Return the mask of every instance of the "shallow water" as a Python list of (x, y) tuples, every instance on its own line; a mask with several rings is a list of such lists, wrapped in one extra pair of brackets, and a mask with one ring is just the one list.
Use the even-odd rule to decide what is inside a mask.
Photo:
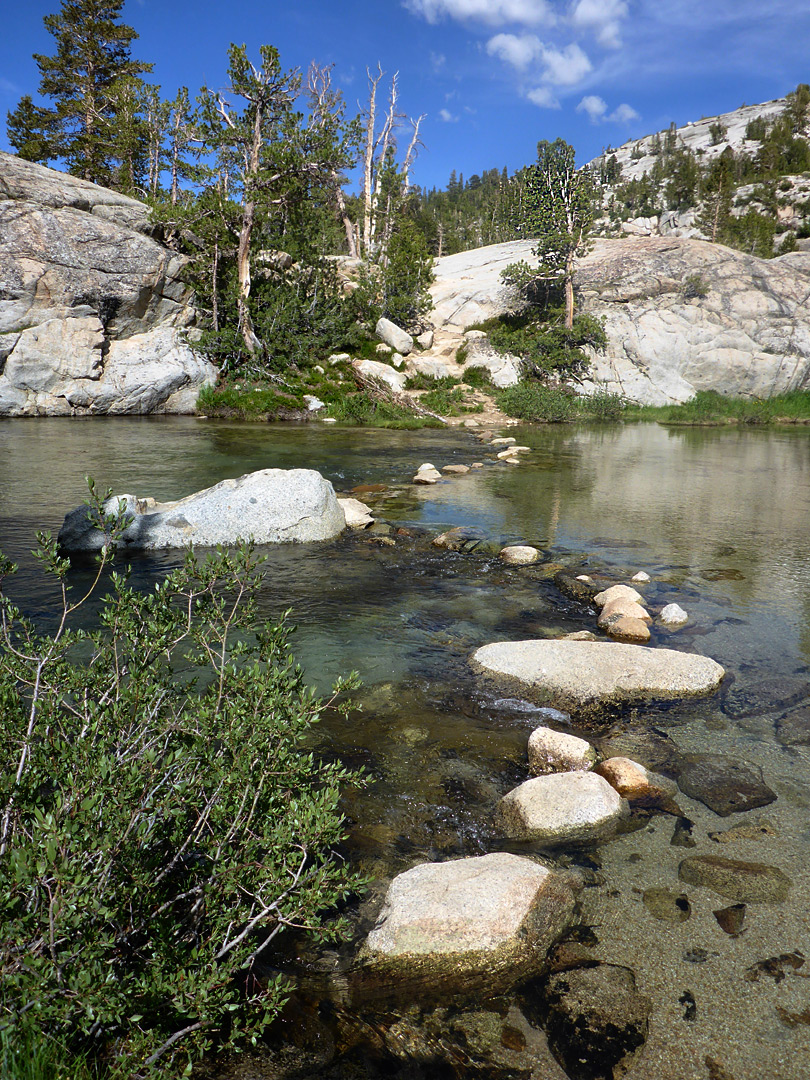
[[(474, 525), (496, 542), (529, 542), (544, 550), (540, 565), (506, 569), (492, 553), (442, 553), (418, 537), (398, 537), (393, 547), (370, 543), (367, 535), (343, 537), (330, 544), (270, 548), (263, 608), (271, 617), (292, 606), (298, 628), (293, 647), (309, 678), (324, 690), (338, 674), (357, 669), (363, 678), (362, 711), (343, 721), (325, 721), (319, 735), (325, 749), (368, 769), (374, 783), (346, 807), (353, 824), (348, 851), (378, 883), (357, 915), (359, 932), (368, 927), (390, 875), (419, 861), (480, 853), (502, 846), (491, 825), (497, 798), (524, 778), (527, 733), (547, 718), (523, 702), (484, 695), (469, 672), (468, 655), (487, 641), (547, 636), (593, 627), (593, 614), (562, 596), (551, 579), (555, 565), (622, 578), (644, 569), (653, 579), (643, 592), (653, 609), (677, 601), (691, 616), (685, 630), (655, 632), (655, 643), (711, 655), (729, 672), (721, 694), (700, 705), (638, 711), (620, 718), (616, 731), (633, 736), (652, 727), (672, 735), (681, 753), (717, 752), (758, 765), (779, 799), (764, 809), (723, 818), (682, 794), (677, 797), (697, 845), (687, 851), (671, 844), (673, 818), (657, 815), (592, 854), (592, 883), (582, 894), (583, 918), (593, 929), (592, 958), (633, 968), (639, 991), (654, 1002), (648, 1041), (626, 1075), (645, 1080), (798, 1080), (810, 1074), (810, 1028), (799, 1017), (810, 1004), (805, 968), (791, 969), (784, 978), (745, 979), (745, 971), (762, 959), (799, 950), (810, 956), (808, 739), (785, 746), (775, 736), (775, 721), (810, 691), (810, 434), (806, 430), (668, 429), (654, 425), (514, 429), (518, 441), (533, 448), (520, 468), (504, 465), (466, 431), (398, 432), (286, 425), (247, 425), (179, 418), (7, 421), (0, 423), (0, 548), (22, 565), (8, 590), (26, 609), (47, 618), (50, 601), (28, 555), (37, 528), (57, 530), (65, 513), (85, 497), (84, 474), (117, 491), (174, 499), (230, 476), (265, 467), (314, 467), (344, 491), (358, 484), (387, 484), (374, 513), (395, 525), (438, 531), (454, 525)], [(730, 901), (677, 880), (678, 863), (686, 855), (703, 853), (778, 865), (795, 882), (786, 903), (749, 906), (744, 933), (732, 939), (720, 929), (712, 913)], [(688, 894), (692, 914), (682, 922), (660, 921), (646, 907), (641, 894), (654, 886)], [(478, 461), (485, 468), (419, 490), (408, 483), (419, 464)], [(761, 818), (771, 825), (767, 837), (719, 845), (708, 834)], [(176, 553), (131, 559), (135, 580), (148, 582), (177, 561)], [(582, 854), (555, 852), (554, 860), (583, 862)]]

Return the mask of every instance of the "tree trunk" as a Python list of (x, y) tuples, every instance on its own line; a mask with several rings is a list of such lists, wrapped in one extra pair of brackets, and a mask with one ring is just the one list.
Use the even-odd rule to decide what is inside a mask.
[(572, 248), (567, 255), (566, 261), (564, 287), (565, 287), (565, 328), (570, 330), (573, 324), (574, 308), (574, 290), (573, 286), (574, 268), (574, 252)]

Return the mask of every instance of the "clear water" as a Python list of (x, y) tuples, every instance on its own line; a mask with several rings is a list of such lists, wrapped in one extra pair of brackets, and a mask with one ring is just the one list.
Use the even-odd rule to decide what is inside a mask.
[[(518, 469), (497, 462), (469, 431), (398, 432), (287, 425), (245, 425), (181, 418), (6, 421), (0, 424), (0, 549), (22, 566), (9, 590), (26, 609), (47, 618), (51, 602), (29, 555), (36, 529), (58, 530), (65, 512), (85, 497), (85, 474), (116, 491), (172, 499), (256, 468), (316, 467), (342, 491), (363, 483), (387, 485), (374, 513), (396, 526), (417, 526), (433, 534), (453, 525), (475, 525), (496, 542), (528, 542), (543, 549), (543, 561), (534, 567), (506, 569), (493, 554), (441, 552), (416, 536), (381, 547), (363, 533), (320, 545), (271, 547), (263, 603), (267, 615), (294, 608), (296, 654), (311, 680), (325, 689), (337, 675), (355, 669), (363, 677), (362, 711), (321, 727), (323, 749), (368, 768), (374, 783), (346, 807), (352, 823), (349, 852), (377, 882), (358, 917), (358, 934), (367, 927), (390, 875), (421, 860), (482, 853), (501, 845), (491, 823), (499, 796), (524, 778), (527, 734), (546, 718), (523, 702), (484, 695), (467, 666), (470, 653), (486, 641), (547, 636), (593, 627), (593, 615), (560, 595), (552, 580), (554, 566), (624, 577), (643, 569), (653, 580), (643, 591), (651, 607), (678, 601), (690, 614), (690, 625), (677, 633), (656, 632), (655, 643), (711, 655), (730, 673), (722, 694), (696, 707), (646, 710), (621, 719), (619, 731), (667, 730), (683, 752), (718, 752), (759, 765), (779, 799), (766, 809), (721, 819), (697, 802), (678, 796), (698, 845), (690, 851), (671, 846), (672, 819), (660, 815), (597, 851), (598, 875), (583, 895), (583, 917), (596, 931), (593, 958), (630, 967), (654, 1006), (647, 1044), (626, 1075), (647, 1080), (711, 1080), (711, 1058), (734, 1080), (798, 1080), (810, 1074), (810, 1027), (794, 1018), (810, 1007), (810, 991), (802, 968), (780, 980), (743, 978), (752, 963), (798, 949), (810, 956), (808, 745), (783, 746), (775, 736), (775, 720), (785, 712), (786, 695), (810, 695), (810, 436), (807, 430), (667, 429), (654, 425), (514, 429), (512, 433), (533, 451)], [(750, 905), (744, 934), (732, 939), (720, 930), (711, 912), (730, 902), (677, 881), (677, 866), (684, 855), (706, 853), (778, 865), (795, 883), (784, 905)], [(689, 892), (692, 918), (678, 924), (655, 920), (640, 899), (654, 885)], [(485, 467), (426, 489), (409, 484), (418, 465), (479, 461)], [(775, 835), (720, 846), (709, 833), (765, 817)], [(177, 560), (176, 553), (130, 559), (136, 579), (146, 584)], [(697, 1001), (696, 1016), (686, 1021), (680, 998), (687, 989)], [(707, 952), (705, 963), (685, 961), (698, 948)], [(742, 691), (755, 703), (740, 709)]]

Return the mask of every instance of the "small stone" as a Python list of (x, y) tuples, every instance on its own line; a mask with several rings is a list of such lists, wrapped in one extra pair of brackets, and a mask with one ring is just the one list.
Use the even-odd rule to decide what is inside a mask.
[(692, 832), (694, 824), (691, 820), (683, 816), (679, 816), (676, 820), (673, 835), (670, 841), (670, 846), (679, 846), (689, 848), (697, 847), (696, 842), (692, 837)]
[(649, 805), (661, 805), (672, 806), (672, 799), (677, 790), (677, 785), (672, 781), (648, 770), (641, 764), (626, 757), (612, 757), (598, 764), (594, 771), (601, 776), (624, 798), (631, 802), (642, 801)]
[[(470, 429), (479, 427), (479, 422), (472, 418), (468, 418), (463, 421), (463, 426)], [(470, 467), (475, 467), (474, 465)]]
[(513, 839), (531, 840), (544, 844), (556, 844), (574, 841), (591, 841), (611, 835), (621, 819), (628, 814), (628, 806), (603, 778), (587, 770), (547, 775), (528, 780), (507, 794), (501, 801), (498, 808), (499, 823), (507, 836)]
[(765, 820), (761, 820), (757, 822), (745, 823), (732, 827), (725, 831), (709, 833), (709, 838), (714, 841), (723, 844), (741, 840), (764, 840), (778, 836), (779, 832), (771, 823)]
[(490, 446), (503, 446), (516, 444), (517, 440), (513, 437), (495, 437), (490, 442)]
[(428, 350), (432, 348), (434, 341), (434, 331), (431, 329), (424, 332), (415, 339), (422, 349)]
[(602, 608), (597, 623), (600, 628), (605, 628), (610, 625), (609, 620), (617, 616), (644, 621), (648, 623), (652, 621), (648, 612), (639, 602), (618, 598), (606, 604)]
[(576, 580), (583, 582), (592, 583), (593, 579), (588, 575), (577, 575)]
[(314, 371), (321, 375), (325, 375), (325, 370), (322, 365), (316, 364), (313, 368)]
[(688, 884), (702, 886), (730, 899), (743, 903), (780, 902), (786, 898), (792, 885), (791, 881), (779, 868), (764, 864), (731, 860), (717, 856), (704, 855), (686, 857), (679, 866), (679, 879)]
[(570, 633), (562, 637), (561, 640), (580, 641), (594, 641), (598, 640), (596, 636), (593, 632), (587, 630), (583, 630)]
[(677, 923), (689, 920), (691, 913), (691, 906), (687, 897), (684, 893), (678, 894), (671, 890), (664, 888), (650, 888), (643, 891), (642, 899), (645, 906), (655, 918), (664, 921)]
[(528, 758), (530, 771), (536, 775), (543, 775), (552, 773), (590, 770), (598, 758), (594, 747), (584, 739), (546, 727), (540, 726), (531, 733), (528, 743)]
[(500, 460), (507, 460), (521, 452), (525, 452), (531, 449), (529, 447), (517, 446), (511, 446), (497, 454), (497, 458)]
[(468, 330), (463, 335), (466, 341), (481, 340), (487, 337), (486, 332), (478, 330)]
[(639, 571), (629, 580), (641, 583), (646, 583), (650, 582), (651, 578), (647, 573), (643, 571)]
[(367, 506), (359, 500), (354, 498), (339, 498), (338, 502), (344, 512), (347, 527), (357, 529), (361, 529), (372, 524), (375, 520), (368, 506)]
[(518, 566), (531, 564), (537, 561), (540, 556), (539, 550), (534, 547), (526, 545), (513, 545), (502, 548), (500, 552), (500, 558), (508, 565), (514, 565)]
[(736, 936), (742, 931), (747, 908), (745, 903), (738, 903), (722, 909), (714, 910), (713, 915), (724, 932), (732, 936)]
[(445, 550), (456, 551), (467, 551), (472, 550), (486, 539), (483, 533), (472, 527), (460, 526), (449, 529), (432, 539), (432, 546)]
[(426, 486), (437, 483), (441, 476), (438, 472), (434, 474), (425, 472), (421, 472), (416, 474), (413, 479), (413, 483)]
[(384, 356), (388, 356), (394, 351), (390, 345), (384, 343), (380, 343), (375, 347), (375, 352), (379, 355)]
[(304, 395), (303, 399), (309, 412), (315, 412), (325, 408), (325, 403), (319, 399), (314, 395)]
[(341, 353), (331, 354), (328, 358), (328, 363), (332, 366), (336, 366), (336, 365), (349, 362), (352, 359), (349, 353)]
[(671, 603), (662, 609), (659, 616), (659, 620), (666, 626), (675, 626), (682, 625), (688, 621), (688, 615), (685, 610), (675, 603)]
[(469, 466), (461, 464), (450, 464), (442, 467), (442, 472), (450, 474), (455, 474), (462, 475), (467, 473), (470, 471)]
[(601, 608), (615, 599), (622, 599), (634, 601), (642, 604), (644, 597), (630, 586), (620, 584), (610, 587), (594, 596), (593, 601), (596, 605)]
[(395, 368), (400, 369), (405, 362), (405, 357), (397, 352), (393, 352), (390, 357), (391, 362)]
[(330, 417), (318, 417), (322, 423), (331, 424), (337, 423), (336, 418)]
[(510, 465), (517, 466), (521, 464), (520, 459), (516, 456), (510, 455), (504, 458), (504, 463)]
[(484, 467), (483, 463), (481, 462), (473, 462), (470, 466), (471, 469), (479, 469)]

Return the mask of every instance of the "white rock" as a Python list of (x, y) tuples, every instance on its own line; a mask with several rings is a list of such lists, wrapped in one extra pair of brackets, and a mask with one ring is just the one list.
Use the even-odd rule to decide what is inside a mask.
[(338, 423), (336, 419), (332, 417), (318, 417), (323, 423), (331, 424)]
[(532, 546), (526, 545), (509, 545), (500, 550), (500, 557), (507, 565), (528, 565), (537, 561), (540, 556), (539, 550)]
[(615, 585), (601, 592), (594, 597), (594, 604), (600, 608), (615, 600), (620, 599), (642, 603), (645, 598), (633, 588), (626, 585)]
[(325, 370), (322, 365), (318, 364), (314, 366), (313, 370), (319, 374), (325, 375)]
[(406, 375), (402, 372), (396, 370), (387, 364), (376, 361), (361, 359), (353, 360), (353, 365), (362, 375), (382, 381), (394, 391), (400, 393), (405, 389)]
[(394, 351), (391, 346), (383, 342), (381, 342), (376, 346), (375, 351), (378, 355), (384, 356), (388, 356)]
[(651, 578), (647, 573), (643, 571), (639, 571), (629, 580), (641, 583), (646, 583), (650, 582)]
[(482, 340), (486, 338), (487, 336), (486, 332), (479, 330), (469, 330), (464, 333), (464, 337), (467, 341)]
[(347, 363), (352, 359), (349, 353), (337, 353), (336, 354), (332, 354), (328, 357), (328, 361), (331, 366), (335, 366), (342, 363)]
[(621, 820), (629, 811), (628, 805), (606, 780), (590, 771), (575, 771), (547, 775), (528, 780), (507, 794), (498, 805), (498, 823), (509, 838), (551, 844), (601, 839), (612, 834)]
[(388, 319), (382, 318), (376, 324), (375, 332), (382, 341), (404, 356), (413, 351), (414, 343), (413, 338), (404, 330)]
[(688, 621), (688, 613), (675, 602), (664, 607), (661, 611), (659, 617), (660, 621), (665, 625), (671, 626), (682, 625)]
[(412, 356), (408, 362), (409, 369), (413, 372), (434, 379), (439, 379), (458, 376), (460, 369), (455, 363), (451, 364), (441, 360)]
[(568, 733), (560, 732), (548, 727), (539, 727), (530, 734), (528, 745), (528, 758), (530, 771), (536, 775), (572, 771), (586, 771), (593, 767), (597, 759), (597, 753), (594, 747), (586, 740)]
[[(266, 469), (225, 481), (175, 502), (161, 503), (128, 495), (114, 496), (104, 504), (108, 512), (115, 512), (122, 501), (132, 520), (121, 536), (122, 548), (147, 549), (179, 548), (187, 545), (210, 546), (252, 539), (259, 543), (324, 540), (338, 535), (345, 527), (345, 518), (331, 484), (314, 470), (296, 470)], [(98, 551), (105, 542), (105, 535), (90, 526), (87, 507), (83, 506), (68, 513), (59, 534), (59, 543), (66, 551)]]
[(347, 527), (357, 529), (364, 528), (374, 522), (374, 518), (369, 507), (358, 499), (352, 498), (338, 498), (338, 502), (344, 513)]
[(572, 710), (593, 711), (608, 703), (618, 704), (648, 699), (672, 700), (702, 696), (713, 692), (723, 678), (724, 669), (709, 657), (672, 650), (616, 643), (562, 640), (529, 640), (491, 643), (477, 650), (472, 657), (472, 666), (500, 686), (537, 703)]
[(391, 363), (393, 364), (395, 368), (400, 369), (405, 362), (405, 358), (399, 353), (393, 352), (390, 356)]
[(618, 617), (637, 619), (647, 622), (652, 622), (650, 613), (638, 602), (619, 597), (603, 605), (597, 623), (600, 628), (605, 628), (611, 620), (615, 621)]
[(304, 395), (304, 401), (309, 412), (315, 412), (326, 408), (325, 403), (314, 395)]
[(432, 348), (434, 341), (434, 333), (432, 329), (426, 331), (418, 336), (416, 340), (417, 342), (423, 349), (428, 350)]
[(489, 442), (491, 446), (500, 446), (513, 445), (517, 443), (516, 437), (498, 437), (493, 439)]

